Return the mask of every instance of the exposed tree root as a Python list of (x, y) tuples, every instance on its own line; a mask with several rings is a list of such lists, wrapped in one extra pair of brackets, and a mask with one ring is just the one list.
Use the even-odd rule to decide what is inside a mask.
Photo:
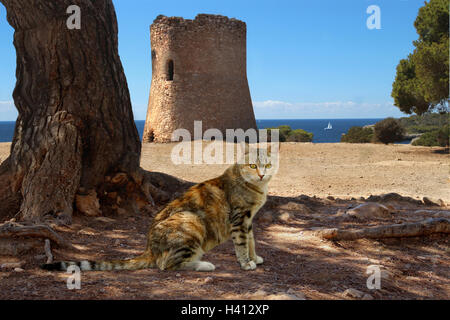
[(49, 239), (45, 239), (45, 242), (44, 247), (45, 253), (47, 257), (47, 259), (46, 263), (49, 264), (53, 262), (53, 256), (51, 250), (50, 244), (50, 240)]
[(355, 230), (345, 230), (336, 228), (324, 229), (316, 231), (315, 234), (325, 239), (332, 240), (354, 240), (366, 238), (369, 239), (394, 238), (424, 236), (436, 233), (450, 233), (450, 220), (443, 218), (432, 218), (420, 222), (399, 224), (380, 226)]
[(72, 245), (49, 227), (45, 225), (22, 225), (17, 223), (11, 222), (7, 222), (0, 225), (0, 239), (9, 238), (17, 238), (15, 237), (26, 238), (30, 237), (33, 238), (39, 238), (48, 239), (54, 242), (57, 246), (65, 248), (69, 248), (74, 249)]
[(3, 256), (19, 256), (27, 253), (33, 251), (42, 252), (43, 244), (42, 239), (34, 238), (22, 238), (0, 238), (0, 251)]

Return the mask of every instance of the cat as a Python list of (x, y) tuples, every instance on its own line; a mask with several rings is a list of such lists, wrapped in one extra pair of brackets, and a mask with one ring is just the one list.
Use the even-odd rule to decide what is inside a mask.
[(200, 260), (203, 254), (231, 238), (233, 242), (237, 259), (242, 270), (254, 270), (264, 259), (255, 253), (255, 242), (252, 227), (252, 221), (255, 215), (266, 201), (267, 196), (268, 184), (274, 172), (274, 167), (271, 162), (271, 152), (270, 148), (255, 148), (256, 152), (251, 156), (251, 151), (247, 148), (245, 153), (241, 160), (231, 166), (219, 177), (194, 185), (181, 196), (171, 202), (161, 211), (157, 214), (151, 224), (147, 238), (147, 245), (144, 253), (134, 259), (113, 261), (101, 261), (59, 262), (43, 265), (42, 269), (53, 270), (66, 270), (71, 265), (77, 265), (82, 270), (133, 270), (157, 267), (162, 270), (180, 270), (211, 271), (215, 270), (215, 266), (209, 262)]

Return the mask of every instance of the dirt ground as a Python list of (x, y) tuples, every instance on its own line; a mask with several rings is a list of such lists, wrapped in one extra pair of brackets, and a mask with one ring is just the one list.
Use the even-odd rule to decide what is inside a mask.
[[(363, 220), (339, 218), (340, 213), (367, 201), (368, 196), (393, 192), (419, 200), (426, 196), (450, 204), (450, 164), (448, 152), (442, 148), (415, 147), (403, 145), (284, 143), (281, 149), (279, 171), (270, 184), (268, 201), (257, 215), (254, 225), (257, 252), (266, 261), (254, 271), (242, 271), (236, 261), (233, 247), (230, 241), (208, 252), (203, 259), (216, 264), (216, 270), (210, 273), (156, 270), (88, 272), (81, 273), (81, 290), (68, 290), (66, 284), (68, 273), (42, 271), (37, 266), (46, 261), (43, 251), (16, 258), (0, 256), (0, 263), (23, 261), (22, 271), (0, 269), (0, 299), (265, 299), (269, 298), (354, 299), (343, 292), (350, 288), (357, 289), (375, 299), (450, 299), (450, 281), (449, 236), (440, 234), (424, 237), (378, 240), (334, 241), (322, 240), (314, 234), (318, 228), (354, 228), (419, 221), (440, 214), (449, 214), (449, 207), (421, 205), (402, 200), (389, 202), (395, 212), (390, 218)], [(130, 213), (126, 215), (91, 218), (75, 215), (73, 225), (57, 227), (57, 231), (72, 242), (78, 251), (52, 249), (56, 260), (91, 260), (128, 258), (140, 253), (145, 245), (145, 236), (152, 217), (158, 210), (151, 213)], [(219, 175), (227, 165), (173, 165), (170, 159), (172, 144), (144, 144), (141, 165), (147, 170), (160, 171), (191, 181), (197, 182)], [(381, 289), (368, 290), (366, 283), (369, 276), (366, 272), (369, 265), (378, 265), (381, 270)], [(0, 159), (5, 159), (9, 152), (9, 143), (2, 143), (0, 147)]]

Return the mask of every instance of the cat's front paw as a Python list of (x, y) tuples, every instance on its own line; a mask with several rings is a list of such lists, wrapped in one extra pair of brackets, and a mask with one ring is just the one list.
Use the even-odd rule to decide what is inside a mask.
[(241, 268), (244, 270), (252, 270), (256, 269), (256, 263), (253, 261), (248, 261), (250, 262), (243, 263), (241, 264)]
[(258, 265), (263, 263), (264, 261), (264, 259), (262, 257), (258, 256), (256, 256), (256, 257), (253, 261)]

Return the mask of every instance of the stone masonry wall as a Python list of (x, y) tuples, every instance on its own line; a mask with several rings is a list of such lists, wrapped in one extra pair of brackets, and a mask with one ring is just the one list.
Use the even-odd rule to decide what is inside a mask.
[[(225, 129), (247, 128), (256, 128), (256, 124), (246, 74), (246, 26), (244, 22), (222, 16), (200, 14), (193, 20), (174, 17), (158, 16), (150, 27), (152, 55), (152, 79), (148, 109), (143, 141), (165, 142), (170, 141), (172, 133), (177, 128), (189, 129), (193, 138), (193, 128), (194, 120), (202, 120), (203, 132), (209, 128), (218, 128), (225, 135)], [(169, 80), (169, 64), (169, 60), (173, 60), (173, 80)]]

